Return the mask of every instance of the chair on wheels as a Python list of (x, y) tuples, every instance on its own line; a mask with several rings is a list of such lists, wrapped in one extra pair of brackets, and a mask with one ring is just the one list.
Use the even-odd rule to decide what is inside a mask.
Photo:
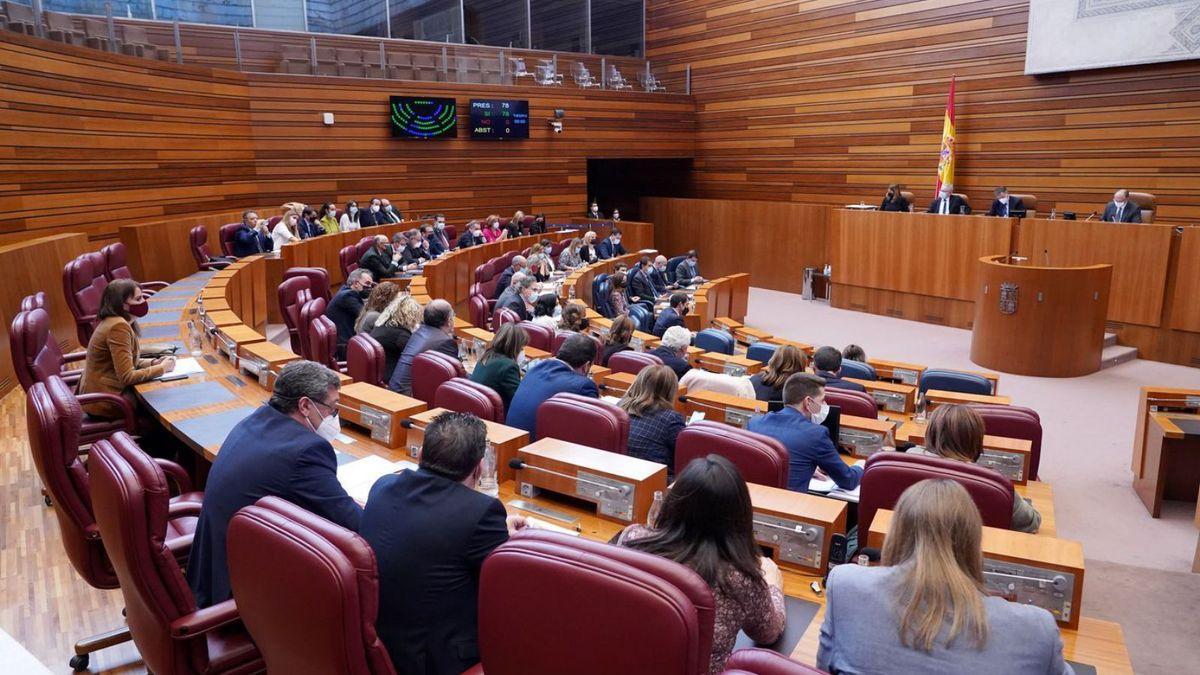
[(992, 381), (977, 374), (948, 370), (936, 369), (927, 369), (921, 376), (919, 387), (919, 393), (923, 394), (929, 390), (947, 391), (979, 395), (993, 395)]
[(666, 272), (668, 281), (672, 283), (677, 283), (676, 272), (677, 267), (686, 259), (687, 255), (681, 255), (670, 258), (667, 263)]
[(63, 268), (62, 279), (64, 295), (68, 308), (75, 320), (79, 342), (83, 347), (87, 345), (98, 321), (97, 314), (103, 292), (107, 285), (107, 281), (103, 275), (102, 268), (97, 268), (95, 264), (97, 256), (91, 256), (84, 254), (67, 263)]
[(366, 383), (382, 387), (387, 387), (387, 379), (390, 374), (386, 373), (386, 355), (383, 346), (369, 334), (363, 333), (354, 336), (348, 341), (346, 349), (346, 374), (356, 382)]
[(118, 434), (94, 445), (89, 462), (93, 507), (98, 528), (124, 597), (127, 617), (133, 640), (148, 670), (161, 675), (173, 673), (253, 673), (263, 671), (263, 660), (241, 624), (235, 602), (231, 599), (200, 610), (166, 537), (170, 508), (164, 471), (125, 434)]
[(189, 242), (192, 255), (197, 264), (197, 268), (201, 271), (218, 270), (223, 269), (228, 266), (230, 262), (214, 258), (207, 243), (207, 229), (203, 226), (194, 226), (189, 232)]
[(549, 437), (620, 454), (628, 454), (629, 418), (628, 413), (619, 407), (603, 400), (567, 393), (559, 393), (539, 405), (536, 412), (535, 434), (537, 439)]
[(641, 372), (644, 368), (655, 365), (662, 365), (662, 359), (655, 355), (646, 352), (628, 351), (614, 353), (610, 358), (607, 367), (614, 373), (625, 373), (636, 375)]
[(230, 520), (227, 533), (228, 567), (231, 585), (241, 619), (262, 656), (269, 673), (350, 673), (366, 675), (395, 675), (395, 669), (375, 627), (379, 597), (379, 574), (373, 549), (361, 536), (278, 497), (268, 496), (239, 510)]
[(714, 352), (729, 355), (734, 353), (736, 342), (732, 335), (725, 331), (711, 328), (707, 328), (698, 332), (695, 336), (694, 341), (694, 346), (707, 352)]
[(503, 424), (505, 420), (505, 407), (499, 394), (489, 387), (462, 377), (457, 377), (442, 382), (435, 391), (433, 407), (443, 408), (457, 412), (470, 413), (484, 420)]
[(411, 369), (412, 392), (413, 397), (433, 406), (437, 389), (444, 383), (455, 378), (466, 378), (466, 372), (461, 362), (457, 359), (440, 352), (426, 351), (416, 355), (412, 360)]
[(43, 382), (52, 375), (60, 377), (73, 388), (77, 386), (83, 370), (67, 370), (65, 364), (82, 362), (86, 357), (86, 350), (63, 354), (50, 332), (50, 316), (45, 309), (35, 308), (30, 310), (18, 312), (11, 323), (9, 336), (10, 348), (15, 374), (23, 390), (27, 392), (35, 382)]
[[(132, 274), (127, 264), (127, 249), (121, 241), (103, 247), (100, 252), (103, 256), (104, 262), (104, 275), (109, 282), (118, 279), (133, 279)], [(165, 289), (169, 284), (162, 281), (141, 281), (137, 283), (145, 295), (151, 295), (157, 291)]]
[(787, 489), (789, 472), (789, 456), (786, 448), (776, 439), (724, 423), (702, 420), (689, 425), (677, 436), (674, 459), (674, 469), (677, 474), (693, 460), (711, 454), (717, 454), (731, 461), (747, 482), (783, 489)]

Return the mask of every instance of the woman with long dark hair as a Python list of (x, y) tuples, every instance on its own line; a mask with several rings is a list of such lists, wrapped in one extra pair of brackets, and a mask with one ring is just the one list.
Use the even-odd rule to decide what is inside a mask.
[(498, 331), (470, 375), (472, 381), (489, 387), (498, 393), (503, 402), (506, 411), (521, 381), (520, 365), (525, 347), (528, 343), (528, 337), (524, 330), (515, 323), (505, 323)]

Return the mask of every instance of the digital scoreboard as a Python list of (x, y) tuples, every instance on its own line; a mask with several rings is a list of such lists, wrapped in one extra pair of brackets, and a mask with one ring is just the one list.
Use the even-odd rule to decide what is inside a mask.
[(529, 138), (528, 100), (470, 99), (470, 110), (471, 137), (478, 139), (503, 139)]

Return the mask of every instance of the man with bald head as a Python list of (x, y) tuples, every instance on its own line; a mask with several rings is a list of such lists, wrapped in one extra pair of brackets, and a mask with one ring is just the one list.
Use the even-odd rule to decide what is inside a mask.
[(459, 355), (457, 343), (454, 337), (454, 312), (449, 302), (443, 299), (435, 299), (424, 307), (422, 323), (411, 336), (395, 367), (388, 384), (389, 389), (404, 395), (412, 396), (411, 372), (413, 359), (419, 354), (426, 351), (437, 351), (457, 359)]
[(1125, 189), (1119, 189), (1114, 193), (1112, 201), (1105, 206), (1102, 221), (1109, 222), (1142, 223), (1141, 208), (1136, 202), (1129, 200), (1129, 191)]
[(660, 297), (668, 292), (670, 285), (666, 274), (668, 259), (662, 255), (658, 255), (654, 260), (648, 272), (648, 276), (655, 293), (655, 297)]
[(381, 208), (379, 213), (376, 217), (377, 224), (394, 224), (399, 223), (403, 220), (403, 215), (393, 207), (388, 199), (384, 198), (380, 200), (381, 204)]
[(369, 270), (376, 281), (397, 277), (400, 270), (399, 258), (400, 254), (391, 249), (387, 235), (377, 235), (374, 239), (374, 244), (362, 257), (359, 262), (359, 267)]

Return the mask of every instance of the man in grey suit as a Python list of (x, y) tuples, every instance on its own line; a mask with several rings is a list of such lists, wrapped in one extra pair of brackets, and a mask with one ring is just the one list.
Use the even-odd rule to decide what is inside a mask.
[(1102, 221), (1110, 222), (1142, 223), (1141, 208), (1136, 202), (1129, 200), (1129, 191), (1125, 189), (1119, 189), (1114, 193), (1113, 200), (1107, 204), (1104, 210)]

